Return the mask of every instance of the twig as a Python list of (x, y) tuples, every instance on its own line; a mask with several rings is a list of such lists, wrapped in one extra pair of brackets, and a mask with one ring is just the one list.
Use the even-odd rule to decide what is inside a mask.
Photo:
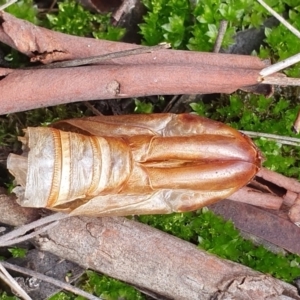
[(58, 287), (71, 292), (77, 295), (80, 295), (88, 299), (93, 300), (98, 300), (102, 298), (100, 298), (95, 296), (71, 285), (58, 280), (40, 273), (36, 272), (32, 270), (28, 269), (18, 266), (5, 262), (2, 262), (2, 265), (8, 269), (27, 275), (31, 276), (36, 278), (54, 285)]
[(274, 184), (282, 187), (289, 191), (295, 192), (296, 193), (300, 193), (300, 182), (294, 178), (290, 178), (273, 171), (269, 170), (265, 168), (261, 168), (259, 172), (258, 172), (256, 176), (260, 177)]
[[(300, 60), (300, 53), (297, 54), (279, 62), (275, 64), (269, 66), (261, 70), (259, 74), (263, 77), (270, 75), (286, 68), (290, 66), (299, 62)], [(273, 79), (278, 79), (276, 78), (278, 77), (270, 77)], [(287, 79), (285, 78), (278, 78), (279, 79)], [(294, 79), (292, 78), (287, 78), (289, 79)], [(299, 85), (299, 82), (296, 84)], [(289, 84), (291, 83), (287, 83), (285, 84)], [(266, 77), (265, 79), (267, 79)], [(263, 83), (265, 83), (264, 81)]]
[(14, 238), (8, 241), (1, 243), (1, 247), (5, 247), (10, 246), (23, 242), (32, 238), (50, 229), (58, 224), (58, 221), (54, 221), (56, 222), (53, 222), (29, 234), (16, 238)]
[(53, 0), (47, 12), (48, 13), (53, 12), (53, 9), (57, 2), (57, 0)]
[(1, 6), (0, 7), (0, 11), (1, 11), (13, 4), (19, 0), (11, 0)]
[(283, 198), (272, 194), (270, 193), (264, 193), (256, 189), (251, 188), (246, 186), (240, 189), (236, 192), (228, 197), (228, 199), (234, 201), (239, 202), (246, 203), (260, 207), (277, 210), (279, 210), (283, 202)]
[(280, 22), (295, 35), (300, 39), (300, 32), (294, 27), (289, 23), (281, 16), (269, 6), (262, 0), (256, 0), (267, 10)]
[[(42, 218), (38, 220), (22, 226), (0, 237), (0, 247), (5, 244), (5, 242), (11, 241), (14, 239), (18, 238), (23, 235), (27, 232), (40, 226), (69, 217), (69, 214), (57, 213), (52, 215)], [(29, 237), (32, 238), (32, 236)]]
[[(270, 75), (290, 66), (300, 61), (300, 53), (289, 58), (272, 65), (261, 70), (260, 75), (263, 77)], [(295, 35), (300, 39), (300, 31), (299, 31), (289, 23), (286, 20), (270, 7), (262, 0), (256, 0), (265, 8), (276, 18), (288, 29)], [(294, 85), (296, 84), (292, 84), (288, 83), (290, 85)], [(295, 85), (299, 85), (299, 82), (298, 84)]]
[(178, 95), (174, 95), (170, 101), (166, 106), (162, 112), (164, 113), (169, 112), (173, 105), (178, 101), (180, 96)]
[(220, 50), (224, 36), (225, 35), (228, 24), (228, 21), (224, 20), (223, 19), (220, 23), (220, 24), (217, 37), (215, 42), (213, 51), (214, 53), (218, 53)]
[(89, 101), (85, 101), (83, 102), (86, 107), (91, 110), (92, 113), (97, 116), (97, 115), (99, 116), (103, 116), (103, 114), (92, 105), (91, 105)]
[(48, 65), (44, 65), (36, 67), (31, 67), (28, 69), (44, 69), (61, 68), (81, 66), (85, 65), (96, 64), (109, 60), (129, 56), (143, 54), (164, 49), (170, 48), (170, 44), (166, 43), (163, 43), (156, 46), (148, 47), (143, 47), (126, 50), (117, 52), (109, 53), (102, 55), (84, 58), (71, 60), (67, 61), (53, 63)]
[(300, 146), (300, 139), (286, 136), (282, 136), (273, 134), (262, 133), (258, 132), (246, 131), (240, 131), (243, 133), (251, 137), (263, 137), (272, 140), (274, 140), (282, 144), (297, 146)]
[(16, 293), (25, 300), (32, 300), (32, 299), (22, 288), (16, 281), (6, 270), (4, 266), (4, 262), (0, 262), (0, 278), (11, 287), (12, 291)]
[(278, 77), (272, 76), (271, 77), (267, 77), (261, 78), (261, 76), (258, 80), (259, 83), (264, 84), (278, 85), (289, 86), (300, 86), (300, 78), (279, 77)]
[(135, 7), (136, 3), (133, 2), (135, 1), (126, 0), (128, 1), (122, 1), (121, 5), (120, 5), (116, 11), (114, 11), (111, 17), (111, 18), (116, 21), (112, 23), (114, 24), (112, 25), (117, 25), (120, 21), (121, 17), (127, 13), (130, 9), (130, 8)]

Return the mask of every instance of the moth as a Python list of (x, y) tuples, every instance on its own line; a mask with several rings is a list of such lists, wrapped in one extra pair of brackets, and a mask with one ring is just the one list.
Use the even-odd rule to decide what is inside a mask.
[(21, 205), (29, 207), (40, 207), (67, 212), (74, 215), (107, 216), (123, 216), (135, 214), (164, 214), (174, 212), (192, 211), (227, 197), (248, 183), (255, 175), (261, 167), (261, 154), (252, 141), (247, 136), (224, 124), (192, 114), (148, 114), (144, 115), (101, 116), (66, 120), (54, 124), (50, 127), (30, 127), (25, 130), (25, 136), (20, 138), (23, 145), (23, 155), (10, 154), (8, 160), (8, 169), (15, 177), (18, 186), (14, 190)]

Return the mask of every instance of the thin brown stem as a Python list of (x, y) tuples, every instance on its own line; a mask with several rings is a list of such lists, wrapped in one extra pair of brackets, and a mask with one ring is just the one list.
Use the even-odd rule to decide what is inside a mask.
[[(5, 243), (10, 242), (19, 237), (25, 234), (29, 231), (43, 225), (51, 223), (65, 218), (69, 217), (69, 215), (61, 213), (58, 213), (42, 218), (38, 220), (22, 226), (0, 237), (0, 247), (2, 247)], [(29, 237), (32, 238), (32, 236)]]
[(52, 63), (52, 64), (35, 67), (33, 68), (36, 69), (44, 69), (61, 68), (74, 67), (94, 64), (98, 64), (105, 61), (124, 57), (129, 56), (143, 54), (161, 50), (166, 49), (170, 47), (170, 44), (166, 43), (164, 43), (156, 46), (148, 47), (143, 47), (126, 50), (117, 52), (109, 53), (102, 55), (95, 56), (91, 57), (76, 59), (67, 61), (59, 62)]
[[(259, 78), (258, 81), (259, 83), (264, 84), (278, 85), (287, 86), (300, 86), (300, 78), (296, 78), (282, 77), (269, 76), (267, 77)], [(299, 57), (300, 59), (300, 54)], [(276, 65), (271, 65), (274, 66)]]
[(86, 107), (90, 110), (91, 110), (92, 113), (97, 116), (102, 116), (104, 115), (91, 104), (90, 103), (89, 101), (85, 101), (83, 102)]
[(6, 242), (1, 243), (1, 247), (5, 247), (10, 246), (23, 242), (32, 238), (36, 236), (41, 234), (41, 233), (45, 232), (58, 224), (58, 221), (55, 221), (33, 232), (20, 237), (14, 238)]
[(220, 23), (220, 24), (217, 37), (215, 42), (213, 51), (214, 53), (218, 53), (220, 51), (221, 47), (226, 31), (228, 25), (228, 21), (224, 20), (223, 19)]
[(7, 262), (1, 262), (4, 267), (11, 270), (27, 275), (31, 276), (36, 278), (54, 285), (60, 288), (71, 292), (77, 295), (79, 295), (91, 300), (97, 300), (102, 299), (82, 290), (71, 285), (58, 280), (40, 273), (34, 271), (29, 269), (14, 265)]

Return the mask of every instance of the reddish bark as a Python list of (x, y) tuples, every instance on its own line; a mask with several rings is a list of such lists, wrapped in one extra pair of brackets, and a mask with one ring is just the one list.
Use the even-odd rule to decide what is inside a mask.
[(290, 209), (289, 214), (289, 216), (292, 222), (296, 224), (298, 226), (300, 226), (300, 196), (299, 194), (294, 203)]
[(226, 200), (224, 200), (210, 206), (209, 206), (215, 213), (233, 221), (236, 227), (245, 232), (250, 233), (282, 248), (287, 250), (292, 253), (300, 255), (300, 244), (296, 242), (299, 238), (300, 232), (300, 228), (293, 224), (282, 211), (277, 212), (277, 214), (254, 206), (243, 203)]
[(216, 66), (199, 64), (175, 65), (154, 65), (104, 65), (59, 69), (18, 70), (6, 69), (0, 69), (0, 88), (1, 92), (0, 99), (1, 103), (0, 114), (3, 114), (72, 102), (90, 100), (118, 98), (125, 98), (152, 95), (209, 93), (214, 92), (230, 93), (245, 85), (255, 84), (258, 70), (238, 69), (233, 69)]
[(289, 178), (276, 172), (263, 168), (258, 172), (257, 176), (262, 178), (267, 181), (271, 182), (290, 191), (297, 193), (300, 193), (300, 183), (297, 179)]
[(239, 202), (246, 203), (253, 205), (270, 209), (274, 209), (279, 210), (283, 202), (283, 201), (282, 197), (277, 196), (270, 193), (263, 193), (259, 190), (247, 187), (244, 187), (239, 190), (230, 196), (229, 195), (228, 199)]
[[(22, 111), (39, 107), (49, 106), (77, 101), (132, 97), (151, 95), (214, 93), (231, 93), (240, 88), (257, 85), (260, 71), (266, 65), (256, 57), (171, 50), (163, 50), (155, 52), (111, 60), (101, 65), (61, 69), (17, 70), (0, 68), (0, 99), (1, 103), (0, 114)], [(135, 45), (71, 36), (41, 28), (22, 20), (17, 19), (6, 13), (0, 11), (0, 40), (30, 57), (32, 61), (39, 61), (46, 64), (56, 61), (88, 57), (140, 47)]]
[[(2, 11), (0, 14), (0, 41), (32, 58), (33, 61), (40, 61), (46, 64), (60, 60), (67, 60), (94, 56), (136, 48), (142, 46), (125, 43), (102, 40), (97, 40), (93, 38), (87, 38), (69, 35), (54, 31), (34, 25), (24, 20), (20, 20), (9, 14)], [(210, 66), (221, 66), (236, 69), (240, 69), (259, 70), (267, 66), (266, 64), (258, 58), (253, 56), (223, 54), (195, 52), (193, 51), (165, 50), (159, 52), (143, 54), (137, 56), (120, 58), (117, 60), (110, 60), (110, 64), (163, 64), (206, 64)]]
[(0, 219), (0, 223), (2, 223), (14, 226), (18, 226), (26, 224), (34, 221), (40, 218), (40, 210), (32, 208), (25, 208), (18, 205), (16, 201), (16, 197), (13, 195), (7, 195), (2, 188), (1, 190), (0, 188), (0, 204), (1, 210)]
[(296, 200), (298, 196), (298, 194), (294, 192), (292, 192), (288, 190), (287, 190), (286, 194), (283, 197), (283, 203), (287, 206), (289, 207), (293, 205)]

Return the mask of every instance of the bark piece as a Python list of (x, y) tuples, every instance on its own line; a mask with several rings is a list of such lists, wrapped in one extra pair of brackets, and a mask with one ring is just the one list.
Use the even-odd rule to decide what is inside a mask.
[[(131, 97), (159, 94), (172, 94), (223, 93), (231, 93), (240, 88), (257, 84), (260, 72), (266, 65), (256, 57), (235, 55), (171, 50), (163, 50), (155, 52), (121, 58), (108, 61), (100, 66), (95, 66), (49, 70), (22, 70), (0, 69), (1, 108), (0, 114), (26, 110), (43, 106), (48, 106), (78, 101)], [(45, 64), (60, 60), (67, 60), (88, 57), (136, 48), (137, 45), (77, 37), (56, 32), (36, 26), (26, 21), (18, 19), (4, 12), (0, 12), (0, 41), (7, 44), (30, 57), (32, 61), (39, 61)], [(117, 89), (112, 87), (117, 83)]]
[[(46, 64), (55, 61), (73, 59), (96, 56), (141, 47), (140, 45), (87, 38), (74, 36), (61, 33), (37, 26), (24, 20), (18, 19), (11, 15), (2, 11), (0, 14), (0, 41), (21, 52), (30, 57), (35, 61), (40, 61)], [(252, 70), (261, 70), (267, 65), (258, 58), (253, 56), (208, 53), (204, 53), (192, 51), (172, 50), (164, 50), (162, 51), (144, 54), (132, 57), (127, 57), (111, 60), (109, 64), (162, 64), (207, 64), (217, 66), (220, 64), (225, 67), (232, 68), (242, 68)]]
[(233, 221), (236, 227), (243, 231), (251, 233), (292, 253), (300, 254), (300, 244), (296, 242), (300, 239), (300, 228), (295, 225), (286, 218), (286, 219), (278, 215), (273, 214), (267, 211), (257, 207), (243, 203), (235, 202), (228, 200), (224, 200), (220, 202), (209, 206), (209, 207), (213, 212)]
[(294, 203), (296, 200), (298, 196), (298, 194), (294, 192), (289, 191), (288, 189), (286, 193), (283, 197), (283, 202), (286, 206), (291, 207)]
[(251, 188), (247, 187), (243, 187), (236, 192), (230, 196), (229, 195), (228, 199), (239, 202), (243, 203), (247, 203), (253, 205), (270, 209), (274, 209), (279, 210), (283, 202), (283, 199), (270, 193), (262, 193), (261, 191)]
[(6, 224), (14, 226), (18, 226), (29, 223), (36, 220), (40, 217), (40, 211), (37, 209), (33, 209), (29, 208), (29, 209), (19, 206), (16, 201), (16, 196), (12, 195), (1, 194), (1, 190), (0, 193), (0, 208), (1, 206), (0, 222)]
[[(48, 251), (62, 257), (66, 257), (82, 266), (87, 267), (138, 286), (143, 287), (168, 298), (177, 299), (211, 299), (215, 296), (232, 291), (233, 281), (238, 281), (238, 285), (242, 286), (245, 281), (244, 291), (240, 290), (241, 299), (258, 299), (256, 295), (263, 295), (263, 299), (288, 295), (294, 299), (300, 299), (297, 294), (296, 288), (243, 266), (210, 255), (191, 244), (147, 226), (124, 218), (97, 218), (75, 217), (61, 221), (57, 227), (48, 231), (47, 236), (40, 237), (35, 241), (43, 250)], [(249, 295), (250, 287), (247, 283), (248, 277), (253, 289)]]
[(300, 193), (300, 183), (297, 179), (289, 178), (285, 176), (270, 170), (263, 168), (258, 172), (257, 176), (263, 178), (263, 179), (272, 183), (287, 190), (297, 193)]
[[(283, 291), (281, 287), (276, 285), (273, 279), (264, 275), (259, 276), (261, 277), (253, 276), (241, 276), (236, 278), (230, 283), (226, 282), (227, 286), (223, 285), (220, 289), (221, 291), (217, 293), (214, 298), (218, 300), (233, 299), (291, 299), (283, 295)], [(265, 284), (262, 287), (261, 281)]]
[[(0, 69), (0, 88), (1, 92), (0, 99), (1, 105), (0, 114), (4, 114), (37, 108), (79, 101), (119, 98), (125, 98), (152, 95), (212, 93), (212, 92), (231, 93), (242, 86), (256, 84), (258, 70), (245, 68), (232, 68), (212, 63), (209, 59), (205, 64), (200, 63), (181, 65), (159, 65), (155, 64), (149, 65), (103, 65), (60, 69), (16, 70)], [(227, 60), (226, 56), (222, 58), (223, 62)]]
[(299, 194), (294, 203), (291, 207), (289, 213), (289, 217), (294, 224), (295, 222), (295, 225), (300, 226), (300, 196)]

